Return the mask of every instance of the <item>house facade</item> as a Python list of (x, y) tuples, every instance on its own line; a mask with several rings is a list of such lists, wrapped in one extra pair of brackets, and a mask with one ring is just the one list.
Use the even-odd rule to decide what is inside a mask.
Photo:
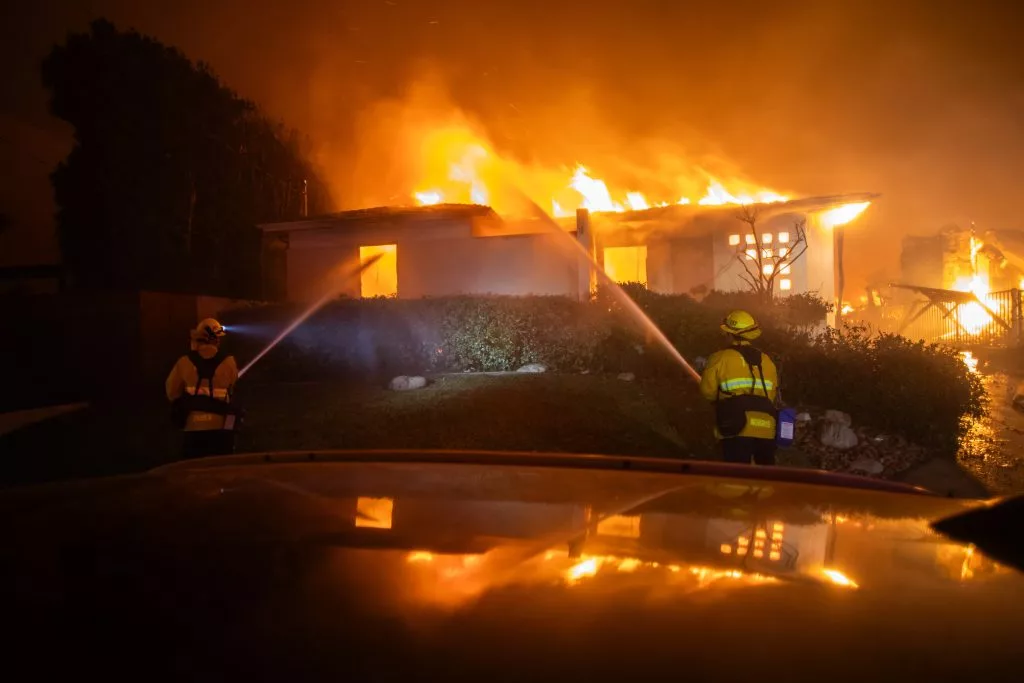
[[(587, 298), (594, 287), (593, 262), (617, 282), (641, 281), (657, 292), (699, 294), (712, 290), (730, 291), (747, 289), (742, 259), (754, 259), (757, 248), (767, 260), (807, 246), (803, 258), (781, 267), (774, 284), (777, 294), (816, 292), (829, 301), (835, 297), (835, 249), (832, 231), (820, 218), (826, 210), (863, 200), (863, 194), (767, 204), (758, 208), (757, 237), (737, 216), (737, 207), (704, 207), (674, 206), (627, 213), (593, 213), (582, 210), (574, 218), (553, 219), (543, 216), (507, 219), (485, 206), (449, 205), (364, 209), (292, 222), (263, 225), (265, 271), (277, 284), (267, 288), (278, 297), (298, 301), (314, 300), (332, 291), (352, 297), (390, 296), (416, 298), (464, 294), (555, 295)], [(376, 255), (377, 260), (355, 277), (351, 274)], [(807, 244), (798, 244), (802, 232)]]

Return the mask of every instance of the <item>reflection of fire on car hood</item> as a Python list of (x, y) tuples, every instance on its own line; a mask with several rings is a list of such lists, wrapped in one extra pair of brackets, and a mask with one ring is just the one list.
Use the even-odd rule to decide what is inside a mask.
[[(0, 515), (7, 525), (3, 587), (6, 618), (18, 624), (26, 655), (39, 642), (69, 654), (37, 661), (35, 666), (116, 669), (168, 661), (170, 679), (217, 672), (227, 677), (322, 678), (458, 677), (487, 668), (486, 678), (630, 677), (676, 665), (691, 674), (800, 679), (799, 673), (780, 665), (787, 653), (816, 676), (837, 661), (860, 676), (886, 671), (889, 656), (917, 663), (919, 673), (1006, 666), (1024, 619), (1022, 577), (974, 548), (935, 533), (929, 523), (970, 510), (974, 504), (905, 491), (837, 486), (835, 477), (808, 483), (784, 481), (805, 476), (782, 470), (695, 465), (680, 475), (681, 464), (605, 459), (509, 454), (365, 453), (235, 457), (181, 464), (142, 476), (11, 491), (0, 497)], [(874, 657), (850, 657), (851, 648), (869, 648)]]

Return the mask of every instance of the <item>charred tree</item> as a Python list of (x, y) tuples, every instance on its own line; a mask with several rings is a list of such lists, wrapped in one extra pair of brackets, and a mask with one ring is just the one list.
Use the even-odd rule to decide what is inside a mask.
[(745, 226), (737, 249), (736, 258), (744, 271), (740, 276), (750, 290), (767, 303), (773, 300), (775, 293), (775, 283), (777, 279), (790, 273), (792, 265), (802, 257), (807, 249), (806, 228), (806, 219), (800, 218), (794, 222), (789, 243), (783, 247), (765, 243), (758, 225), (762, 207), (753, 204), (741, 206), (735, 217)]

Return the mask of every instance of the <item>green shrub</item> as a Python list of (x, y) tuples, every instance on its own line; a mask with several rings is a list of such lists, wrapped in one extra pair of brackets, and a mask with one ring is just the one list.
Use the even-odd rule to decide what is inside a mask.
[[(456, 297), (416, 300), (386, 299), (335, 301), (316, 313), (256, 366), (255, 375), (265, 380), (313, 380), (341, 376), (384, 377), (427, 372), (510, 371), (529, 363), (542, 363), (557, 371), (623, 371), (679, 377), (682, 391), (690, 382), (667, 353), (656, 344), (651, 330), (618, 294), (600, 289), (591, 302), (582, 303), (563, 297)], [(916, 343), (894, 335), (869, 336), (864, 329), (812, 331), (822, 323), (828, 306), (818, 298), (806, 295), (781, 299), (767, 307), (745, 294), (710, 293), (701, 303), (686, 295), (660, 295), (634, 282), (623, 290), (687, 360), (709, 355), (727, 344), (718, 326), (728, 310), (747, 307), (757, 316), (764, 334), (756, 344), (777, 362), (785, 402), (796, 406), (840, 409), (851, 414), (856, 423), (904, 435), (921, 443), (945, 448), (955, 443), (963, 417), (979, 415), (984, 407), (984, 391), (977, 375), (971, 374), (954, 350)], [(234, 351), (244, 363), (302, 310), (294, 307), (268, 307), (225, 314), (225, 322), (254, 332), (235, 336)]]
[(788, 402), (837, 409), (849, 413), (859, 422), (892, 433), (901, 434), (919, 443), (949, 451), (954, 450), (964, 417), (978, 417), (983, 413), (987, 399), (980, 377), (970, 371), (956, 351), (939, 345), (930, 345), (889, 334), (870, 336), (865, 328), (847, 327), (842, 334), (833, 329), (813, 338), (806, 338), (783, 351), (780, 360), (781, 381)]

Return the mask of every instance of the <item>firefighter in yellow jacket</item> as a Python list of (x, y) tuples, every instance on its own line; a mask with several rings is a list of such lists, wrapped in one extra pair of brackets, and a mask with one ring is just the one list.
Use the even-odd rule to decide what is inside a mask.
[(215, 319), (204, 319), (191, 333), (191, 351), (176, 362), (166, 381), (166, 394), (172, 405), (172, 416), (175, 426), (183, 430), (183, 458), (192, 458), (231, 453), (234, 449), (234, 432), (238, 415), (231, 403), (234, 386), (238, 378), (238, 369), (234, 357), (222, 352), (221, 341), (226, 334), (224, 327)]
[(715, 436), (720, 440), (725, 462), (765, 465), (773, 465), (775, 461), (778, 384), (777, 370), (772, 360), (750, 343), (762, 334), (754, 317), (746, 311), (738, 310), (728, 314), (720, 327), (730, 340), (730, 346), (713, 354), (709, 359), (701, 380), (701, 395), (714, 404), (716, 421)]

